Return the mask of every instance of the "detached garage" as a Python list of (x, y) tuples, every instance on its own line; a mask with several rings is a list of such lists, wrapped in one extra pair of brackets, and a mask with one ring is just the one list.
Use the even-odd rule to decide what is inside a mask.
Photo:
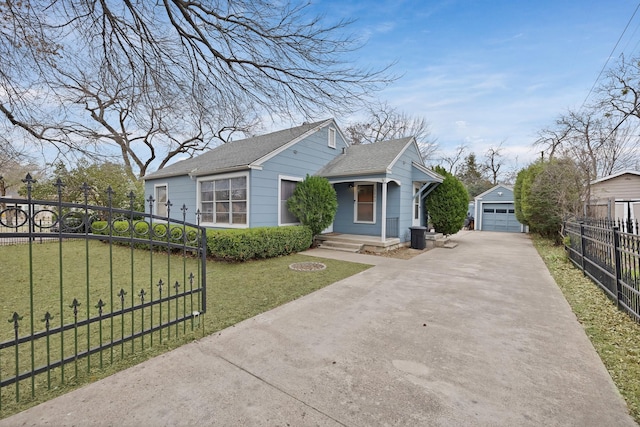
[(491, 189), (475, 197), (475, 230), (506, 232), (525, 232), (525, 227), (517, 221), (515, 214), (515, 208), (513, 192), (513, 188), (500, 184)]

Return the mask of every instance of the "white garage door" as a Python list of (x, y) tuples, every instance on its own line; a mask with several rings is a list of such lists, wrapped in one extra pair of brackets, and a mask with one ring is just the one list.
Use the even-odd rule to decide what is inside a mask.
[(488, 231), (515, 232), (521, 232), (521, 224), (516, 219), (514, 205), (511, 203), (506, 203), (504, 204), (483, 204), (482, 209), (482, 219), (481, 230)]

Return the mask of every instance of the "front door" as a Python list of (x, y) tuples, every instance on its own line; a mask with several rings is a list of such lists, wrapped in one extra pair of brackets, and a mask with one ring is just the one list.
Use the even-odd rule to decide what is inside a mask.
[(422, 208), (421, 198), (419, 194), (418, 194), (421, 187), (419, 183), (414, 183), (413, 186), (413, 196), (414, 194), (413, 203), (412, 222), (412, 226), (421, 226)]

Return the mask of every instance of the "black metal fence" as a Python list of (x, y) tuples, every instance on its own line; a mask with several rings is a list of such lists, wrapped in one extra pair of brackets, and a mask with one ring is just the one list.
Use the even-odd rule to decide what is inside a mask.
[(592, 225), (582, 222), (568, 222), (564, 223), (565, 246), (571, 261), (589, 277), (624, 311), (637, 321), (640, 321), (640, 235), (620, 231), (617, 226), (609, 227), (603, 227), (598, 224)]
[(111, 205), (112, 189), (107, 189), (109, 203), (106, 207), (87, 204), (88, 186), (84, 186), (84, 203), (64, 203), (59, 195), (56, 201), (32, 200), (31, 195), (33, 180), (26, 176), (26, 199), (3, 198), (0, 210), (0, 350), (0, 411), (25, 398), (37, 398), (41, 391), (93, 376), (94, 372), (125, 361), (139, 352), (169, 341), (190, 339), (202, 324), (206, 310), (206, 235), (197, 218), (196, 224), (186, 222), (186, 207), (182, 206), (182, 220), (170, 219), (171, 203), (167, 201), (167, 217), (153, 215), (154, 199), (149, 198), (149, 213), (133, 211), (135, 195), (130, 194), (130, 209), (121, 209)]
[(587, 225), (610, 229), (616, 227), (622, 232), (633, 234), (640, 235), (640, 228), (639, 223), (637, 217), (636, 219), (628, 218), (624, 219), (616, 218), (618, 219), (604, 218), (581, 218), (577, 221), (587, 224)]

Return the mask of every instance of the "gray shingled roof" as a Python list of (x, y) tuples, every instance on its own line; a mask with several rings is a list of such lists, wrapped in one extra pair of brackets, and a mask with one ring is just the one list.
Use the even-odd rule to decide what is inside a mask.
[(350, 146), (345, 154), (338, 156), (316, 173), (317, 175), (329, 178), (333, 177), (366, 174), (386, 173), (388, 168), (392, 166), (392, 163), (407, 145), (411, 141), (412, 137), (399, 138), (401, 139), (377, 142), (370, 144), (363, 144)]
[(304, 124), (300, 126), (246, 139), (231, 142), (221, 145), (193, 158), (177, 162), (157, 171), (147, 175), (144, 179), (154, 179), (191, 174), (195, 176), (207, 175), (230, 170), (245, 168), (256, 161), (315, 128), (333, 120), (329, 119), (313, 123)]

